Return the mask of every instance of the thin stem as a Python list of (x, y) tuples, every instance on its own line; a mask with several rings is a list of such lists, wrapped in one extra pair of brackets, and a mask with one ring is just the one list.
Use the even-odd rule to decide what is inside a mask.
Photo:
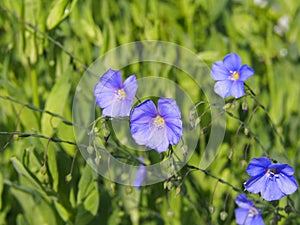
[[(10, 132), (4, 132), (0, 131), (0, 135), (19, 135), (17, 136), (25, 138), (28, 137), (33, 137), (45, 139), (58, 143), (65, 143), (71, 145), (77, 146), (77, 143), (65, 140), (60, 139), (58, 138), (45, 136), (40, 134), (30, 133), (26, 133), (18, 131)], [(84, 147), (86, 147), (85, 144)]]
[(217, 180), (221, 183), (226, 185), (230, 187), (235, 191), (240, 193), (244, 192), (242, 190), (234, 186), (230, 183), (212, 174), (204, 169), (199, 168), (191, 165), (187, 165), (188, 168), (194, 170), (200, 171), (204, 173), (204, 174)]
[(4, 99), (23, 106), (31, 110), (47, 114), (51, 115), (52, 117), (56, 117), (61, 119), (64, 124), (72, 126), (75, 125), (70, 121), (66, 119), (62, 116), (58, 114), (56, 114), (47, 110), (44, 110), (36, 107), (30, 104), (26, 104), (19, 101), (8, 96), (4, 96), (0, 95), (0, 98)]

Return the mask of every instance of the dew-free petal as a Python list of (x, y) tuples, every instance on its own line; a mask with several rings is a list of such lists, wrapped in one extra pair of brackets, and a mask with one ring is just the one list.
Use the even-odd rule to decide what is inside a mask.
[(228, 70), (224, 65), (222, 61), (218, 61), (214, 63), (213, 62), (211, 73), (211, 75), (213, 79), (218, 81), (220, 80), (224, 80), (228, 79), (229, 75), (230, 77), (230, 72)]
[(236, 204), (241, 208), (246, 208), (246, 209), (250, 208), (253, 204), (252, 205), (251, 201), (248, 200), (246, 195), (245, 194), (241, 194), (237, 196), (235, 200)]
[(290, 166), (287, 164), (283, 164), (285, 165), (281, 170), (281, 172), (289, 176), (292, 176), (294, 173), (294, 169)]
[(256, 158), (252, 159), (247, 168), (246, 171), (250, 176), (256, 176), (265, 173), (268, 166), (272, 164), (270, 160), (266, 157), (259, 157), (261, 158)]
[(248, 211), (250, 210), (242, 208), (239, 208), (235, 209), (235, 211), (236, 223), (240, 225), (240, 224), (245, 225), (250, 223), (246, 220), (250, 220), (248, 218)]
[(240, 76), (239, 80), (243, 81), (243, 82), (247, 80), (250, 77), (254, 75), (254, 70), (247, 65), (246, 64), (242, 66), (241, 67), (239, 70), (239, 76)]
[(166, 129), (162, 128), (152, 128), (150, 138), (149, 138), (146, 146), (155, 150), (160, 153), (163, 152), (164, 152), (168, 149), (169, 145), (169, 144), (166, 133)]
[(260, 176), (261, 175), (253, 177), (252, 177), (247, 180), (244, 184), (245, 188), (250, 192), (254, 193), (258, 193), (265, 189), (265, 185), (268, 179), (266, 175)]
[(235, 81), (232, 83), (231, 90), (231, 95), (236, 98), (240, 98), (241, 97), (245, 94), (244, 87), (244, 83), (240, 81)]
[(180, 119), (181, 117), (181, 113), (177, 104), (175, 100), (174, 99), (166, 98), (160, 98), (158, 101), (158, 109), (159, 115), (165, 119), (170, 118), (176, 118)]
[(124, 88), (126, 95), (126, 99), (129, 100), (133, 101), (135, 97), (136, 92), (138, 87), (138, 82), (137, 84), (136, 76), (134, 75), (132, 75), (128, 77), (124, 82)]
[(130, 117), (130, 124), (137, 123), (149, 123), (149, 121), (157, 116), (157, 112), (155, 104), (150, 100), (146, 100), (135, 107)]
[(268, 178), (265, 183), (265, 187), (261, 189), (261, 194), (262, 198), (268, 201), (278, 200), (285, 196), (285, 195), (280, 189), (278, 185), (277, 179), (272, 179)]
[(230, 94), (231, 89), (233, 81), (229, 80), (224, 80), (222, 81), (217, 81), (214, 86), (214, 91), (223, 98), (225, 98), (229, 96)]
[(241, 65), (242, 61), (240, 57), (241, 56), (239, 56), (235, 53), (231, 53), (227, 55), (226, 55), (223, 60), (223, 63), (226, 68), (230, 71), (238, 71)]
[(108, 69), (108, 71), (103, 74), (100, 79), (100, 83), (101, 82), (103, 86), (108, 87), (106, 88), (118, 89), (122, 88), (122, 74), (117, 70)]
[(116, 91), (114, 89), (108, 88), (102, 85), (100, 82), (96, 84), (94, 90), (94, 94), (96, 101), (97, 105), (101, 108), (103, 108), (107, 107), (112, 104), (115, 100), (115, 93)]
[(278, 176), (280, 177), (276, 180), (278, 184), (278, 186), (281, 191), (282, 192), (287, 195), (288, 194), (293, 194), (298, 188), (297, 182), (293, 176), (286, 176), (285, 174), (281, 173)]
[(253, 218), (251, 222), (252, 225), (264, 225), (265, 224), (261, 216), (257, 216), (253, 217)]
[(149, 126), (150, 121), (149, 123), (137, 123), (131, 124), (130, 128), (132, 136), (136, 143), (140, 145), (147, 145), (148, 141), (149, 143), (149, 137), (150, 139), (152, 132), (151, 134), (150, 124)]
[(136, 173), (136, 177), (133, 183), (134, 186), (138, 189), (140, 189), (141, 186), (144, 181), (146, 180), (147, 176), (147, 170), (145, 166), (144, 165), (140, 165), (139, 168)]
[(115, 100), (111, 102), (109, 106), (105, 107), (102, 112), (102, 115), (105, 116), (116, 117), (120, 117), (129, 116), (131, 108), (131, 101), (125, 100), (120, 100), (116, 98), (115, 99)]
[(174, 145), (178, 143), (183, 132), (182, 127), (182, 121), (179, 119), (171, 119), (169, 118), (165, 120), (166, 127), (167, 131), (167, 136), (168, 140), (171, 145)]

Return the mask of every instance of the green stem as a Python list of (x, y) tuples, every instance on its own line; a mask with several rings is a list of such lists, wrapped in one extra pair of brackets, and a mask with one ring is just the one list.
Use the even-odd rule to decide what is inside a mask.
[(38, 108), (40, 107), (38, 91), (38, 87), (37, 74), (35, 68), (32, 68), (31, 71), (31, 81), (32, 91), (32, 95), (33, 105), (37, 107)]

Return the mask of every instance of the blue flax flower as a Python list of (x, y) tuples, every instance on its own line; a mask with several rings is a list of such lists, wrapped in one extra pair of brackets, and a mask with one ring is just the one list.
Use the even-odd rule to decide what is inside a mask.
[(102, 114), (103, 116), (118, 117), (129, 116), (132, 105), (138, 86), (135, 75), (132, 75), (129, 77), (122, 83), (122, 74), (117, 70), (108, 69), (100, 78), (100, 81), (95, 85), (94, 90), (94, 95), (96, 99), (96, 102), (99, 107), (103, 109)]
[(218, 61), (213, 63), (211, 73), (212, 78), (217, 81), (214, 87), (214, 91), (223, 98), (225, 98), (231, 95), (236, 98), (242, 97), (245, 93), (244, 87), (244, 83), (248, 78), (254, 74), (254, 70), (245, 64), (241, 66), (241, 58), (235, 53), (230, 53), (224, 57), (223, 61)]
[(235, 209), (235, 215), (237, 224), (242, 225), (264, 225), (264, 223), (261, 214), (261, 210), (255, 207), (253, 203), (249, 200), (248, 200), (246, 195), (245, 194), (241, 194), (237, 196), (235, 201), (239, 208)]
[(245, 188), (250, 192), (255, 193), (261, 193), (262, 198), (268, 201), (278, 200), (286, 195), (294, 193), (298, 187), (296, 180), (293, 176), (294, 172), (293, 168), (287, 164), (278, 163), (274, 164), (266, 157), (256, 158), (252, 159), (246, 170), (251, 177), (244, 184)]
[(140, 188), (142, 184), (147, 178), (147, 170), (145, 166), (141, 164), (138, 169), (136, 175), (136, 177), (133, 184), (137, 189), (141, 189)]
[(165, 152), (168, 148), (169, 144), (174, 145), (178, 143), (182, 134), (182, 128), (181, 113), (177, 104), (175, 100), (167, 98), (160, 98), (158, 101), (158, 110), (152, 100), (148, 100), (140, 104), (134, 108), (130, 117), (130, 128), (133, 138), (137, 144), (146, 146), (159, 152)]

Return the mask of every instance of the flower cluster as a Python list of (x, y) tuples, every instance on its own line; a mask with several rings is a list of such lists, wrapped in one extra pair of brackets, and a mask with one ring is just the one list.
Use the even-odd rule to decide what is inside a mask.
[[(102, 110), (102, 115), (114, 118), (129, 116), (130, 118), (130, 128), (132, 136), (136, 143), (155, 150), (160, 153), (165, 152), (169, 147), (169, 145), (176, 145), (179, 141), (183, 132), (181, 114), (179, 107), (174, 99), (166, 98), (159, 98), (157, 102), (157, 108), (152, 100), (147, 100), (141, 103), (132, 109), (132, 105), (138, 88), (138, 85), (135, 74), (130, 76), (122, 83), (122, 76), (120, 72), (121, 71), (109, 69), (101, 76), (99, 81), (94, 88), (94, 94), (97, 104)], [(137, 176), (134, 182), (134, 186), (139, 187), (147, 177), (146, 167), (141, 164), (137, 172)]]
[[(138, 88), (138, 84), (135, 75), (129, 76), (123, 83), (121, 73), (116, 70), (109, 69), (100, 78), (99, 82), (95, 85), (94, 94), (97, 104), (102, 110), (102, 115), (113, 118), (122, 117), (129, 117), (129, 123), (131, 135), (135, 142), (139, 145), (145, 146), (160, 153), (164, 152), (172, 145), (178, 144), (183, 133), (183, 130), (180, 110), (175, 100), (170, 98), (159, 98), (156, 103), (150, 99), (140, 103), (133, 108), (132, 105)], [(261, 198), (267, 201), (279, 200), (285, 196), (292, 194), (298, 189), (298, 185), (294, 176), (294, 170), (290, 165), (281, 163), (274, 163), (267, 157), (253, 158), (247, 167), (246, 171), (250, 177), (244, 184), (245, 189), (251, 193), (260, 194)], [(242, 64), (240, 56), (235, 53), (230, 53), (224, 57), (222, 61), (213, 62), (211, 73), (212, 78), (216, 81), (214, 88), (215, 93), (224, 99), (231, 95), (235, 98), (240, 98), (246, 94), (244, 87), (244, 82), (250, 77), (254, 75), (254, 70), (246, 64)], [(239, 208), (235, 209), (236, 220), (237, 224), (250, 225), (264, 225), (261, 209), (257, 208), (253, 202), (249, 200), (245, 194), (241, 194), (237, 196), (235, 201)], [(145, 164), (141, 163), (137, 170), (133, 185), (139, 189), (147, 178), (147, 170)]]
[[(261, 157), (252, 159), (247, 168), (246, 171), (250, 177), (244, 184), (245, 189), (251, 193), (260, 194), (263, 199), (269, 201), (279, 200), (280, 199), (287, 195), (293, 194), (298, 188), (296, 180), (294, 176), (294, 169), (288, 164), (277, 163), (273, 164), (269, 158), (265, 157)], [(222, 61), (213, 62), (211, 73), (212, 78), (217, 81), (214, 87), (214, 92), (224, 99), (231, 95), (235, 98), (239, 98), (245, 95), (244, 84), (245, 81), (254, 74), (254, 70), (247, 65), (246, 64), (242, 65), (240, 57), (235, 53), (230, 53), (224, 57)], [(235, 213), (237, 224), (250, 225), (259, 225), (264, 224), (262, 217), (262, 213), (260, 209), (256, 208), (252, 202), (248, 200), (245, 194), (239, 194), (236, 199), (236, 204), (240, 207), (234, 211)]]
[[(251, 177), (244, 184), (245, 188), (250, 192), (255, 193), (260, 193), (262, 198), (268, 201), (278, 200), (282, 198), (287, 195), (294, 193), (298, 188), (297, 182), (293, 176), (294, 172), (293, 168), (287, 164), (278, 163), (274, 164), (266, 157), (261, 157), (252, 159), (248, 166), (246, 170)], [(242, 194), (236, 197), (236, 204), (241, 208), (235, 209), (236, 220), (238, 224), (253, 225), (264, 224), (262, 218), (260, 209), (256, 208), (252, 202), (248, 200), (245, 194)]]

